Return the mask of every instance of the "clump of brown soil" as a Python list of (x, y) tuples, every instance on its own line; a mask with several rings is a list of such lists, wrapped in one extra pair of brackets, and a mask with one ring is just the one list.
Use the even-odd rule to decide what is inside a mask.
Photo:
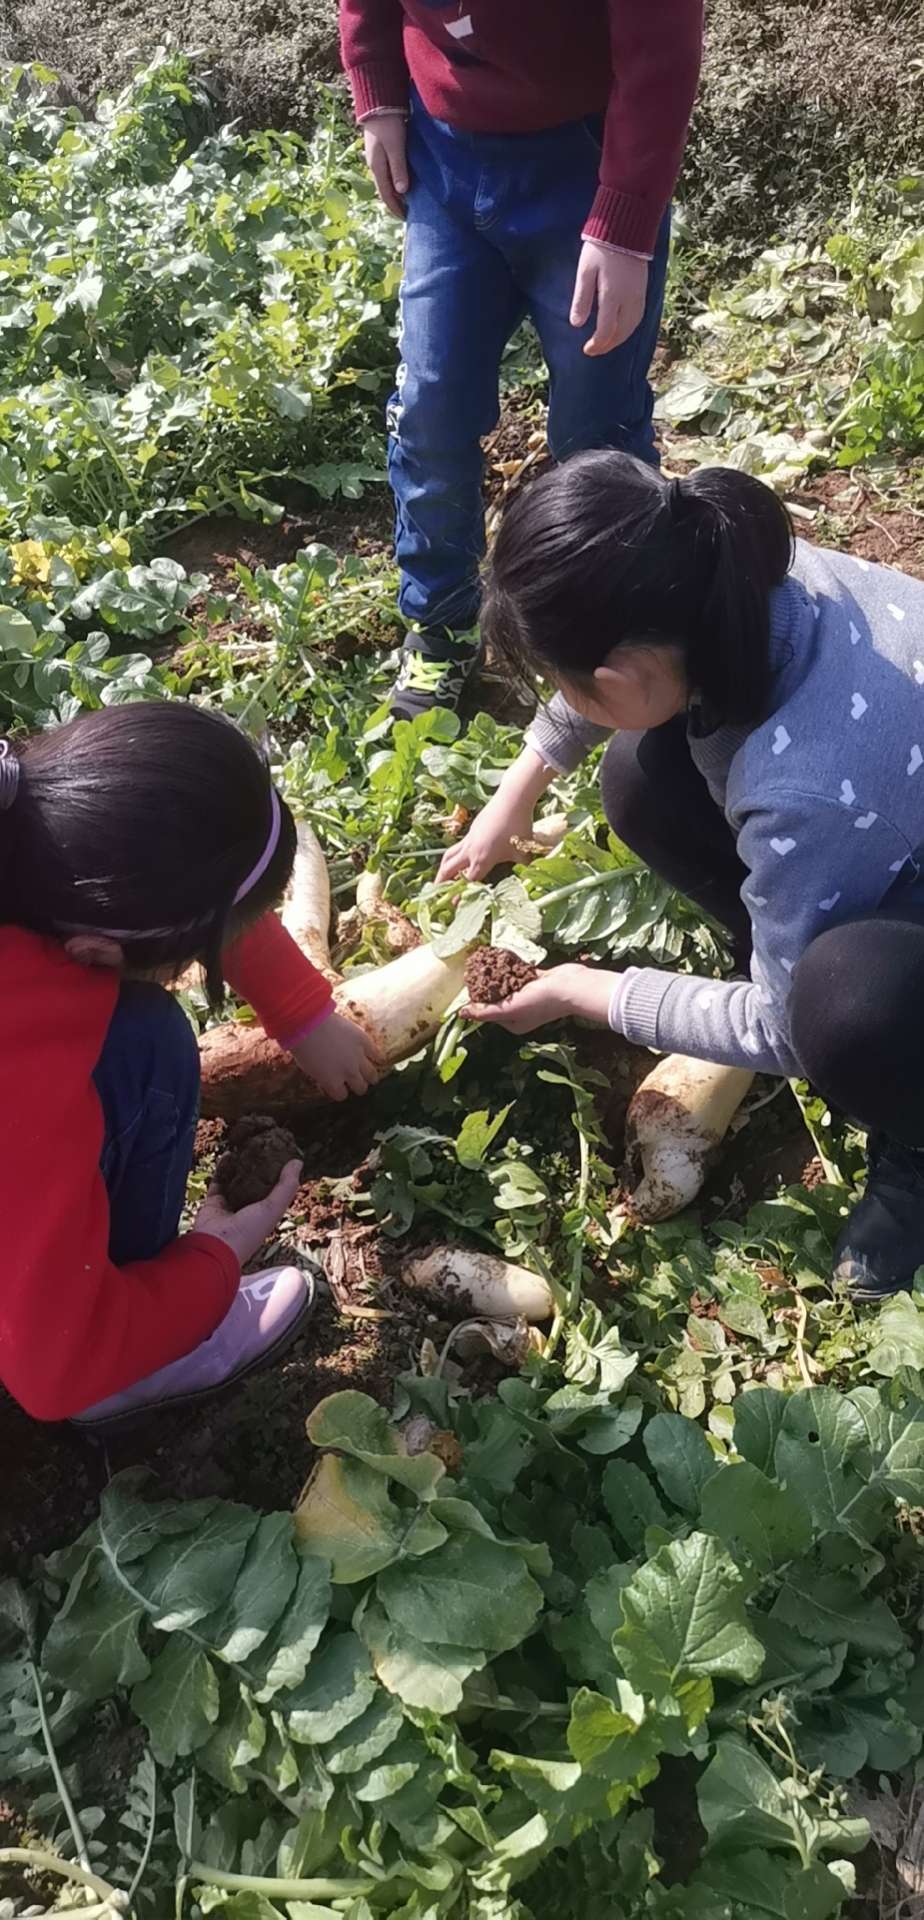
[(219, 1189), (229, 1208), (234, 1211), (263, 1200), (272, 1190), (287, 1163), (303, 1158), (293, 1135), (266, 1115), (254, 1114), (243, 1116), (228, 1132), (226, 1148), (218, 1162), (215, 1177)]
[(465, 971), (465, 985), (473, 1005), (496, 1005), (514, 995), (538, 977), (536, 967), (522, 960), (511, 952), (500, 948), (486, 947), (477, 950), (468, 958)]

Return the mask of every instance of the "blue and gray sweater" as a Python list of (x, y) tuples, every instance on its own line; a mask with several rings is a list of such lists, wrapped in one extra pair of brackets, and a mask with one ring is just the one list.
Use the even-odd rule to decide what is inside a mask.
[[(770, 716), (753, 730), (723, 727), (689, 741), (691, 755), (732, 828), (749, 877), (741, 891), (753, 925), (754, 950), (751, 982), (722, 982), (643, 968), (623, 972), (611, 1006), (611, 1024), (637, 1044), (790, 1077), (800, 1071), (790, 1045), (787, 1005), (792, 971), (808, 944), (826, 928), (874, 910), (890, 895), (915, 888), (924, 860), (924, 583), (889, 569), (799, 543), (792, 572), (772, 598), (771, 639), (774, 680)], [(552, 767), (569, 772), (607, 732), (581, 720), (558, 693), (535, 719), (526, 742)], [(916, 889), (917, 904), (924, 908), (924, 881)]]

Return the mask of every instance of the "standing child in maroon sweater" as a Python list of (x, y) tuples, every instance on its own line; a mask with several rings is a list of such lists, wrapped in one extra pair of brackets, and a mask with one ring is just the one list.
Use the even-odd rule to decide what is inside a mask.
[(534, 321), (550, 373), (548, 440), (556, 460), (587, 449), (613, 445), (656, 463), (648, 370), (658, 335), (669, 246), (669, 203), (681, 161), (701, 60), (702, 0), (376, 0), (340, 0), (342, 50), (378, 193), (407, 226), (401, 308), (401, 363), (389, 413), (389, 472), (395, 499), (401, 611), (410, 627), (393, 706), (404, 718), (435, 704), (453, 706), (478, 659), (478, 568), (484, 549), (481, 440), (497, 422), (499, 368), (505, 346), (525, 314)]

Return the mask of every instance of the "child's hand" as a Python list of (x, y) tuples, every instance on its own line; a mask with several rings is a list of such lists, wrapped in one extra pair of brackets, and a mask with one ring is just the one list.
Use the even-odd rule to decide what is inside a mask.
[(362, 1096), (381, 1076), (383, 1064), (372, 1041), (362, 1027), (337, 1011), (333, 1011), (290, 1049), (292, 1056), (306, 1076), (315, 1082), (326, 1096), (337, 1101), (345, 1100), (350, 1092)]
[(496, 1005), (470, 1005), (462, 1010), (464, 1017), (490, 1024), (496, 1024), (515, 1034), (527, 1034), (552, 1021), (571, 1016), (605, 1027), (609, 1022), (609, 1007), (618, 975), (575, 964), (565, 964), (540, 973), (537, 978), (506, 1000)]
[(579, 260), (570, 316), (571, 324), (577, 328), (584, 327), (596, 305), (596, 322), (592, 337), (585, 344), (583, 350), (587, 356), (604, 355), (619, 346), (635, 332), (644, 315), (647, 293), (649, 265), (646, 260), (585, 239)]
[(407, 139), (406, 118), (402, 112), (376, 114), (364, 122), (363, 131), (366, 162), (373, 176), (380, 199), (392, 214), (403, 220), (406, 216), (404, 198), (409, 184), (406, 154)]
[(521, 859), (522, 855), (514, 842), (530, 840), (533, 824), (533, 808), (527, 805), (512, 808), (499, 793), (487, 803), (462, 838), (446, 852), (439, 867), (437, 880), (444, 881), (460, 877), (473, 881), (481, 880), (500, 864)]
[(265, 1241), (272, 1236), (295, 1197), (301, 1180), (302, 1162), (295, 1160), (287, 1164), (274, 1187), (264, 1200), (246, 1206), (235, 1212), (231, 1211), (217, 1188), (210, 1189), (193, 1222), (193, 1230), (221, 1240), (235, 1253), (242, 1267), (253, 1258)]

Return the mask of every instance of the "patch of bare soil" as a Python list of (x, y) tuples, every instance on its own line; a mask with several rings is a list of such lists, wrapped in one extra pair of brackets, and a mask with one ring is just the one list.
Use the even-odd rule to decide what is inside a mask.
[[(797, 515), (796, 528), (800, 536), (821, 544), (834, 545), (872, 563), (888, 566), (924, 579), (924, 510), (883, 500), (864, 485), (862, 473), (835, 472), (817, 476), (792, 495), (793, 502), (817, 516), (816, 521)], [(904, 477), (903, 490), (909, 492), (922, 477), (920, 467), (910, 467)], [(832, 539), (831, 522), (835, 524), (837, 537)]]

